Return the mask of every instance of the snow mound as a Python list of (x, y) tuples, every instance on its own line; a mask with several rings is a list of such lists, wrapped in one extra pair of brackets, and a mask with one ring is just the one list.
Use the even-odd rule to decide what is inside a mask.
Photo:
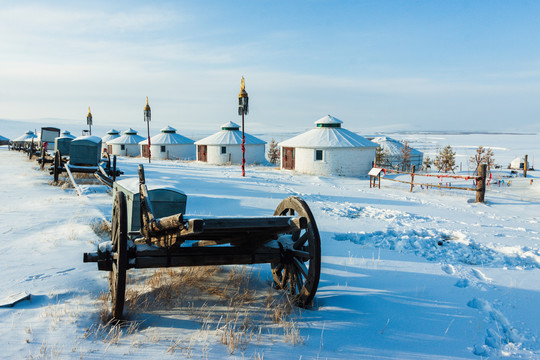
[[(483, 244), (467, 238), (464, 234), (458, 231), (452, 231), (441, 229), (426, 228), (410, 229), (397, 229), (390, 227), (384, 231), (335, 233), (333, 238), (338, 241), (349, 241), (365, 247), (373, 247), (406, 252), (410, 251), (431, 261), (461, 263), (469, 265), (475, 265), (521, 269), (540, 269), (540, 253), (538, 249), (533, 249), (526, 247), (514, 248), (512, 252), (507, 251), (507, 247), (502, 247), (490, 244)], [(480, 280), (489, 281), (482, 273), (475, 269), (477, 273), (473, 275)]]

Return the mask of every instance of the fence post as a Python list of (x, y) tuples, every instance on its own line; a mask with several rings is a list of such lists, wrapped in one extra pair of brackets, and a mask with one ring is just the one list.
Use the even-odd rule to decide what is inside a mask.
[(527, 176), (528, 160), (528, 155), (525, 155), (524, 158), (524, 162), (523, 177), (526, 178)]
[(411, 183), (410, 192), (414, 191), (413, 190), (414, 184), (414, 177), (415, 169), (415, 165), (413, 165), (412, 168), (411, 179)]
[(480, 164), (478, 167), (478, 175), (479, 177), (477, 181), (476, 200), (477, 204), (479, 202), (484, 203), (486, 185), (487, 165), (485, 164)]

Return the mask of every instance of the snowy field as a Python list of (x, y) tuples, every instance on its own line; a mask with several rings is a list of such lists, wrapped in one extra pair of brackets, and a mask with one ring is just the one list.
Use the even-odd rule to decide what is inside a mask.
[[(23, 155), (0, 146), (0, 245), (1, 297), (22, 292), (30, 293), (32, 297), (9, 308), (0, 308), (0, 359), (95, 359), (220, 358), (243, 359), (540, 359), (540, 180), (533, 171), (534, 184), (527, 179), (513, 179), (512, 187), (488, 187), (486, 204), (473, 204), (474, 192), (415, 189), (411, 194), (407, 185), (383, 181), (381, 189), (370, 189), (366, 179), (299, 175), (269, 167), (248, 167), (246, 178), (241, 178), (239, 168), (157, 160), (145, 165), (148, 182), (156, 179), (183, 190), (188, 196), (188, 213), (198, 215), (237, 216), (270, 216), (279, 202), (289, 195), (302, 196), (310, 206), (322, 235), (322, 276), (312, 310), (293, 310), (288, 316), (289, 326), (275, 326), (256, 319), (268, 309), (255, 303), (245, 309), (254, 312), (251, 323), (244, 327), (240, 344), (233, 352), (223, 341), (223, 318), (199, 315), (205, 311), (219, 313), (217, 301), (212, 309), (199, 297), (181, 306), (163, 309), (151, 306), (130, 315), (131, 326), (114, 335), (100, 321), (103, 294), (108, 288), (105, 272), (99, 272), (95, 264), (83, 264), (82, 253), (93, 251), (101, 239), (93, 230), (102, 219), (110, 220), (112, 199), (103, 186), (87, 186), (87, 195), (77, 197), (73, 189), (50, 186), (51, 177)], [(537, 134), (498, 145), (505, 161), (516, 156), (540, 154)], [(264, 296), (279, 293), (271, 289), (269, 265), (246, 267), (251, 276), (248, 286)], [(496, 145), (456, 136), (438, 143), (467, 147)], [(243, 268), (226, 267), (209, 279), (219, 288), (228, 285), (227, 272)], [(119, 167), (129, 176), (135, 176), (139, 159), (119, 159)], [(151, 276), (148, 271), (130, 270), (131, 281)], [(226, 305), (220, 316), (227, 316)]]

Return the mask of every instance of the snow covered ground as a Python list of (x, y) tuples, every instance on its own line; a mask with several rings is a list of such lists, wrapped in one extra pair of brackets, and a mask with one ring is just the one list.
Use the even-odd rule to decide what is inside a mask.
[[(155, 160), (145, 167), (148, 182), (157, 179), (183, 190), (188, 196), (188, 213), (203, 215), (270, 216), (279, 202), (288, 195), (302, 196), (311, 207), (321, 233), (323, 258), (321, 280), (313, 309), (294, 311), (289, 318), (299, 329), (299, 336), (292, 342), (280, 328), (262, 328), (232, 354), (220, 341), (219, 323), (201, 323), (195, 304), (188, 313), (182, 308), (166, 310), (150, 309), (132, 318), (141, 322), (137, 329), (126, 330), (112, 342), (110, 333), (96, 330), (100, 326), (101, 295), (108, 287), (105, 275), (93, 264), (82, 264), (82, 252), (93, 251), (100, 240), (91, 226), (111, 217), (111, 199), (102, 186), (87, 186), (87, 196), (77, 197), (74, 190), (47, 185), (52, 178), (19, 153), (0, 147), (0, 264), (2, 297), (25, 291), (33, 296), (9, 308), (0, 308), (0, 358), (75, 358), (92, 359), (113, 358), (146, 359), (176, 357), (250, 359), (421, 359), (540, 358), (540, 198), (540, 180), (514, 179), (511, 187), (491, 187), (486, 194), (487, 204), (473, 204), (474, 192), (415, 189), (411, 194), (407, 185), (383, 181), (382, 189), (370, 189), (366, 179), (306, 176), (267, 167), (248, 167), (246, 179), (240, 177), (240, 168)], [(253, 274), (250, 286), (261, 291), (268, 291), (271, 275), (268, 265), (248, 267)], [(129, 176), (134, 176), (140, 159), (120, 159), (119, 166)], [(146, 274), (139, 270), (130, 270), (134, 278)]]

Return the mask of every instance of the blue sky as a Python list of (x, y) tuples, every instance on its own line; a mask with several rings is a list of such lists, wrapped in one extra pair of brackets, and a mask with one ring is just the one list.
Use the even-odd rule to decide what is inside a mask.
[(236, 105), (241, 76), (245, 75), (251, 108), (246, 120), (253, 132), (297, 131), (312, 127), (315, 120), (327, 114), (340, 118), (349, 129), (366, 133), (403, 130), (540, 131), (540, 1), (218, 1), (184, 2), (180, 1), (50, 2), (2, 1), (0, 16), (0, 118), (20, 121), (42, 119), (46, 124), (84, 122), (87, 106), (91, 106), (96, 124), (143, 130), (142, 115), (145, 96), (149, 96), (153, 114), (153, 127), (158, 128), (169, 124), (180, 129), (214, 130), (227, 121), (239, 121)]

